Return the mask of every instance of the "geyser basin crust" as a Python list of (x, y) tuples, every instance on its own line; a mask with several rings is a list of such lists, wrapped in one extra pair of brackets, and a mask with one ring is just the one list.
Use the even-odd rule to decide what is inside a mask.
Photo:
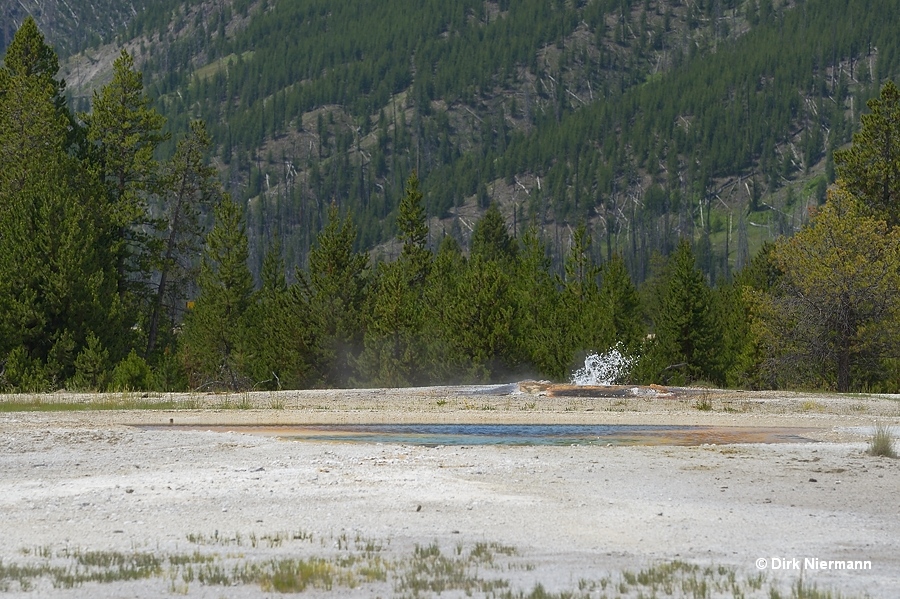
[[(867, 456), (864, 429), (873, 423), (900, 424), (897, 398), (705, 391), (667, 399), (558, 397), (458, 387), (403, 390), (304, 391), (276, 394), (147, 396), (48, 396), (17, 400), (82, 403), (173, 402), (179, 409), (0, 413), (0, 508), (4, 514), (0, 558), (4, 566), (39, 562), (45, 552), (146, 552), (158, 555), (207, 555), (244, 564), (330, 555), (341, 542), (381, 545), (380, 557), (397, 562), (409, 558), (416, 548), (439, 544), (444, 556), (490, 542), (517, 549), (516, 567), (494, 572), (483, 566), (478, 573), (508, 579), (512, 592), (528, 594), (538, 582), (551, 593), (577, 593), (579, 583), (675, 560), (736, 569), (741, 579), (758, 574), (755, 563), (758, 558), (871, 559), (872, 571), (806, 571), (804, 582), (843, 592), (845, 597), (894, 598), (900, 585), (900, 559), (896, 491), (900, 486), (900, 461)], [(254, 434), (178, 430), (178, 424), (267, 425), (433, 422), (651, 424), (756, 427), (814, 427), (817, 443), (637, 447), (596, 445), (569, 446), (431, 447), (394, 444), (292, 442)], [(59, 590), (45, 581), (32, 592), (11, 595), (29, 597), (157, 597), (185, 593), (189, 597), (272, 597), (258, 585), (208, 586), (163, 576)], [(387, 597), (397, 594), (390, 581), (314, 591), (316, 597)], [(784, 597), (798, 573), (766, 571), (766, 584), (780, 580)], [(163, 430), (141, 430), (132, 424), (155, 425)]]

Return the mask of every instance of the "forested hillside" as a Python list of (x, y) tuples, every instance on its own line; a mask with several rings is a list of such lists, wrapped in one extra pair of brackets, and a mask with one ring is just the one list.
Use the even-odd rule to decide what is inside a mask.
[(215, 3), (149, 3), (101, 43), (69, 57), (64, 69), (34, 20), (26, 18), (7, 49), (0, 82), (0, 388), (275, 388), (318, 385), (397, 385), (537, 376), (563, 378), (586, 352), (617, 347), (631, 356), (630, 381), (669, 383), (705, 381), (721, 385), (897, 389), (900, 263), (896, 136), (900, 127), (900, 92), (889, 82), (900, 70), (892, 26), (900, 1), (706, 2), (556, 1), (345, 2), (268, 0)]
[[(434, 248), (443, 234), (453, 234), (466, 248), (474, 221), (493, 200), (515, 232), (534, 219), (550, 244), (557, 267), (571, 240), (571, 228), (585, 219), (596, 239), (597, 257), (622, 252), (636, 282), (647, 277), (653, 251), (670, 252), (680, 235), (695, 239), (704, 269), (715, 280), (743, 266), (763, 241), (795, 229), (805, 218), (807, 204), (820, 202), (833, 175), (827, 162), (830, 151), (846, 143), (864, 103), (898, 68), (893, 19), (899, 3), (886, 0), (848, 4), (839, 1), (713, 0), (692, 2), (623, 0), (486, 2), (481, 0), (411, 3), (402, 0), (330, 2), (324, 0), (150, 3), (118, 31), (118, 40), (133, 50), (151, 93), (174, 132), (198, 116), (208, 124), (220, 173), (234, 197), (247, 201), (253, 271), (258, 274), (267, 240), (278, 234), (289, 266), (303, 266), (330, 202), (356, 215), (362, 248), (372, 248), (393, 238), (393, 219), (405, 179), (417, 169), (432, 222)], [(98, 48), (69, 63), (84, 81), (70, 87), (76, 109), (89, 107), (88, 88), (108, 80), (108, 72), (88, 64), (112, 64)]]
[[(151, 0), (93, 0), (87, 1), (47, 0), (3, 0), (0, 4), (0, 51), (4, 50), (11, 41), (15, 32), (29, 15), (36, 19), (45, 33), (52, 40), (58, 55), (65, 57), (88, 48), (98, 48), (104, 43), (109, 41), (138, 15), (147, 10), (158, 11), (162, 4)], [(171, 9), (176, 4), (169, 2)]]

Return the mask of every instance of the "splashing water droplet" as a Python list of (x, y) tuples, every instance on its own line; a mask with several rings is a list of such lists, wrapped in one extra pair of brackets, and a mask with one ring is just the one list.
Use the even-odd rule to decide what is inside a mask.
[(573, 373), (571, 383), (577, 385), (612, 385), (627, 375), (635, 360), (621, 352), (621, 344), (617, 345), (603, 353), (591, 353), (585, 358), (584, 367), (577, 370)]

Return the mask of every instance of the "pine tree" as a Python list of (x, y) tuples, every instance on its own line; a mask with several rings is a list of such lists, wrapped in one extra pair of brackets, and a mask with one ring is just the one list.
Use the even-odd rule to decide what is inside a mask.
[(418, 174), (414, 171), (407, 180), (405, 193), (398, 207), (397, 227), (398, 231), (397, 237), (403, 243), (399, 261), (405, 264), (405, 269), (409, 278), (410, 285), (419, 286), (423, 284), (429, 268), (432, 256), (427, 247), (428, 235), (428, 229), (423, 201), (423, 195), (419, 188)]
[(862, 129), (853, 135), (853, 145), (849, 148), (834, 152), (835, 168), (847, 191), (855, 195), (879, 216), (887, 220), (889, 226), (900, 225), (900, 90), (891, 80), (882, 87), (880, 97), (871, 99), (867, 104), (872, 113), (861, 115)]
[(149, 217), (148, 198), (157, 191), (155, 184), (158, 165), (153, 155), (159, 143), (168, 137), (161, 132), (166, 121), (152, 106), (144, 91), (142, 73), (136, 70), (132, 56), (124, 48), (113, 64), (113, 80), (93, 95), (91, 115), (82, 115), (87, 127), (87, 137), (108, 189), (108, 210), (111, 226), (109, 243), (115, 252), (119, 296), (124, 302), (144, 302), (149, 294), (151, 260), (154, 253), (149, 248), (154, 238), (147, 232), (159, 226)]
[(469, 261), (464, 270), (455, 296), (449, 304), (451, 343), (465, 358), (468, 363), (468, 373), (471, 380), (485, 382), (514, 372), (520, 366), (513, 337), (515, 320), (515, 308), (512, 287), (511, 268), (499, 262), (475, 259)]
[(7, 62), (0, 70), (0, 268), (0, 361), (7, 359), (7, 384), (21, 389), (30, 386), (59, 388), (75, 373), (75, 360), (93, 335), (107, 348), (121, 332), (109, 286), (112, 281), (109, 256), (102, 241), (104, 224), (101, 208), (101, 190), (91, 170), (69, 151), (70, 116), (60, 95), (62, 84), (55, 81), (56, 56), (44, 43), (32, 20), (28, 19), (13, 41)]
[(12, 201), (12, 197), (24, 186), (33, 169), (43, 161), (53, 160), (61, 150), (65, 150), (66, 131), (70, 118), (62, 93), (64, 84), (54, 79), (58, 70), (58, 61), (55, 53), (46, 44), (33, 19), (29, 15), (11, 42), (0, 71), (0, 143), (0, 206)]
[(85, 346), (74, 361), (75, 373), (67, 386), (73, 389), (83, 391), (102, 391), (106, 389), (110, 374), (109, 353), (102, 345), (98, 337), (92, 333), (88, 334)]
[(636, 350), (640, 345), (643, 335), (643, 315), (639, 296), (628, 272), (623, 258), (616, 253), (610, 260), (603, 265), (601, 272), (600, 304), (606, 319), (611, 326), (612, 337), (616, 343), (622, 343), (625, 348)]
[(469, 362), (452, 342), (457, 324), (452, 317), (452, 307), (459, 294), (459, 287), (466, 266), (460, 245), (453, 236), (448, 235), (443, 238), (426, 282), (424, 294), (424, 303), (425, 313), (423, 335), (426, 347), (426, 358), (429, 381), (436, 383), (447, 383), (458, 382), (463, 378), (469, 367)]
[(397, 225), (399, 230), (398, 236), (403, 242), (401, 253), (395, 263), (379, 265), (367, 312), (368, 317), (364, 339), (364, 349), (358, 361), (363, 380), (382, 386), (406, 386), (421, 380), (424, 373), (423, 362), (425, 344), (422, 335), (424, 323), (423, 299), (426, 280), (431, 267), (432, 255), (427, 246), (428, 229), (417, 176), (414, 171), (407, 182), (406, 193), (399, 205)]
[(515, 340), (518, 347), (517, 353), (523, 361), (532, 365), (544, 376), (559, 380), (567, 376), (572, 358), (570, 344), (567, 340), (569, 332), (567, 314), (562, 305), (562, 298), (557, 288), (556, 278), (552, 273), (547, 247), (540, 239), (535, 226), (530, 226), (523, 235), (513, 288), (516, 318), (513, 324)]
[(280, 241), (277, 236), (264, 256), (261, 272), (261, 287), (254, 294), (246, 315), (246, 372), (255, 387), (274, 390), (296, 387), (306, 381), (309, 357), (305, 351), (297, 356), (298, 342), (302, 342), (305, 334), (298, 334), (298, 330), (310, 329), (305, 323), (295, 328), (294, 318), (298, 311), (293, 310), (291, 293), (286, 281)]
[(783, 275), (776, 265), (772, 253), (774, 244), (766, 243), (747, 266), (739, 271), (732, 282), (715, 289), (721, 317), (720, 322), (722, 334), (722, 350), (726, 384), (730, 387), (747, 388), (772, 388), (778, 383), (772, 376), (772, 369), (765, 364), (769, 359), (761, 343), (760, 332), (766, 325), (760, 321), (759, 312), (760, 300), (770, 294), (778, 294), (783, 286), (782, 279)]
[(246, 320), (245, 316), (250, 305), (253, 292), (253, 280), (247, 263), (249, 253), (245, 227), (240, 207), (226, 197), (217, 207), (215, 213), (215, 226), (207, 237), (206, 248), (202, 258), (198, 281), (200, 292), (192, 311), (187, 315), (181, 339), (182, 358), (192, 387), (209, 386), (235, 389), (248, 387), (245, 369), (247, 346)]
[(572, 237), (572, 244), (566, 257), (565, 266), (565, 277), (562, 294), (562, 302), (566, 317), (566, 328), (570, 359), (579, 358), (576, 354), (588, 351), (601, 351), (613, 345), (616, 341), (607, 307), (603, 304), (599, 284), (600, 269), (593, 260), (591, 253), (592, 240), (585, 224), (581, 223), (575, 230)]
[(364, 310), (368, 281), (368, 257), (353, 250), (358, 234), (350, 216), (342, 218), (336, 205), (329, 208), (328, 223), (317, 237), (316, 245), (310, 252), (308, 276), (301, 281), (304, 293), (304, 302), (307, 307), (316, 339), (316, 350), (312, 359), (321, 382), (329, 386), (346, 385), (354, 376), (351, 358), (362, 349), (364, 330)]
[(515, 259), (518, 247), (515, 239), (511, 237), (507, 231), (506, 224), (499, 210), (496, 205), (492, 204), (481, 218), (477, 221), (472, 234), (470, 253), (473, 259), (489, 261), (501, 261), (510, 262)]
[(372, 294), (366, 310), (368, 317), (364, 339), (364, 349), (359, 360), (359, 368), (362, 382), (376, 386), (393, 387), (409, 386), (419, 382), (423, 373), (424, 343), (421, 335), (423, 328), (423, 318), (422, 305), (414, 289), (410, 288), (407, 273), (398, 261), (391, 264), (380, 264), (377, 271)]
[[(164, 225), (162, 241), (162, 253), (157, 262), (158, 276), (149, 319), (147, 347), (145, 357), (149, 358), (155, 350), (161, 320), (165, 318), (164, 309), (164, 299), (181, 304), (186, 298), (187, 284), (191, 281), (194, 270), (193, 258), (201, 247), (203, 230), (200, 219), (204, 211), (220, 201), (223, 193), (216, 177), (215, 169), (205, 164), (205, 153), (210, 143), (203, 121), (193, 121), (190, 126), (190, 133), (179, 142), (174, 157), (163, 167), (160, 188), (163, 213), (160, 222)], [(169, 305), (171, 315), (176, 313), (176, 306)]]
[(0, 356), (17, 347), (22, 347), (28, 357), (47, 366), (47, 381), (53, 388), (62, 385), (74, 372), (74, 360), (90, 334), (96, 334), (106, 346), (121, 332), (116, 326), (111, 284), (113, 280), (100, 239), (100, 231), (90, 209), (98, 188), (81, 179), (76, 164), (61, 153), (52, 161), (44, 161), (10, 203), (5, 203), (0, 224)]
[(702, 379), (715, 382), (723, 381), (719, 361), (721, 342), (712, 292), (696, 264), (696, 259), (688, 241), (682, 240), (675, 251), (669, 258), (663, 283), (660, 310), (655, 323), (655, 339), (640, 370), (657, 382), (681, 384)]
[[(49, 91), (52, 103), (59, 115), (66, 117), (67, 121), (72, 122), (71, 116), (66, 105), (64, 81), (55, 79), (59, 69), (57, 53), (45, 43), (43, 34), (40, 32), (34, 19), (29, 15), (25, 19), (6, 50), (4, 58), (4, 68), (10, 76), (28, 78)], [(5, 89), (4, 85), (0, 89)]]

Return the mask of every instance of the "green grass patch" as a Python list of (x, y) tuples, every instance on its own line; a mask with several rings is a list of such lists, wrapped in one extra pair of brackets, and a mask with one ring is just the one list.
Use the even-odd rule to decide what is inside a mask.
[(711, 399), (708, 394), (704, 394), (695, 401), (694, 406), (697, 410), (702, 411), (711, 411), (713, 407)]
[(0, 401), (0, 412), (63, 412), (86, 411), (123, 410), (165, 410), (186, 409), (185, 404), (169, 400), (149, 399), (106, 399), (90, 400), (81, 402), (75, 401), (58, 401), (35, 398), (18, 400), (16, 399)]
[(271, 572), (264, 576), (260, 582), (261, 586), (264, 591), (274, 590), (283, 593), (296, 593), (304, 591), (308, 586), (328, 590), (332, 589), (336, 578), (347, 579), (347, 575), (339, 570), (336, 566), (321, 558), (314, 558), (309, 560), (281, 560), (276, 562)]
[(874, 433), (869, 442), (868, 453), (873, 456), (881, 456), (885, 457), (896, 458), (897, 454), (894, 445), (894, 441), (892, 433), (892, 428), (886, 425), (880, 423), (876, 423)]
[[(729, 566), (703, 565), (677, 560), (654, 564), (639, 570), (626, 570), (596, 579), (578, 578), (577, 588), (551, 591), (537, 581), (528, 590), (516, 589), (508, 574), (519, 569), (533, 570), (533, 566), (523, 565), (515, 547), (492, 542), (458, 543), (446, 554), (438, 542), (415, 546), (412, 553), (391, 558), (379, 554), (385, 543), (361, 537), (352, 540), (342, 535), (336, 552), (327, 550), (324, 555), (256, 557), (229, 549), (224, 553), (198, 551), (171, 554), (136, 551), (84, 550), (67, 547), (55, 550), (51, 547), (28, 548), (20, 551), (26, 563), (0, 563), (0, 592), (29, 592), (49, 583), (56, 589), (73, 589), (88, 583), (107, 584), (153, 578), (168, 582), (170, 593), (189, 594), (191, 584), (212, 587), (256, 586), (266, 593), (292, 594), (310, 592), (338, 597), (364, 585), (366, 594), (407, 598), (451, 596), (480, 596), (498, 599), (585, 599), (599, 597), (630, 599), (731, 597), (746, 599), (856, 599), (827, 589), (822, 590), (799, 579), (791, 581), (768, 580), (765, 573), (755, 571), (748, 576)], [(230, 537), (193, 535), (194, 539), (241, 546), (244, 540), (278, 538), (286, 543), (310, 543), (311, 536), (282, 533), (257, 535), (252, 533)], [(300, 547), (287, 547), (292, 554)]]
[[(221, 69), (227, 70), (228, 65), (232, 63), (236, 63), (238, 58), (237, 55), (232, 53), (227, 56), (218, 59), (197, 69), (194, 73), (199, 79), (206, 79), (211, 77), (214, 75)], [(254, 51), (250, 50), (242, 53), (241, 58), (246, 61), (253, 57)]]

